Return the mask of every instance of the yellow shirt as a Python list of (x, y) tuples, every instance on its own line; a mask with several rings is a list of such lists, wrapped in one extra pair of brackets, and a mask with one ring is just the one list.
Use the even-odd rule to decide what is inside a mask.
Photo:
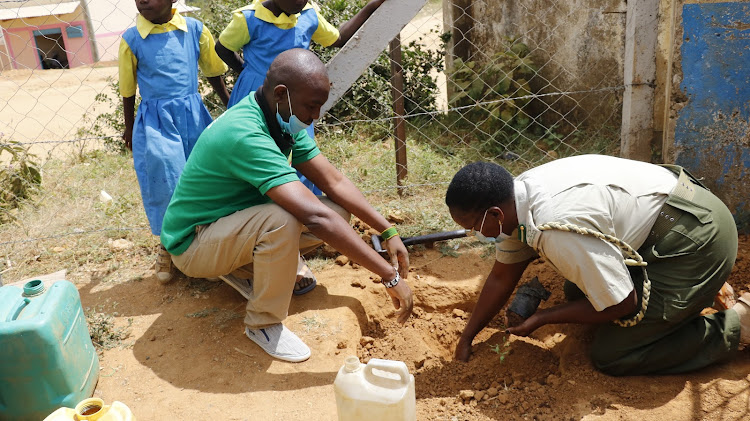
[[(203, 29), (199, 39), (200, 51), (198, 63), (201, 70), (206, 77), (220, 76), (226, 72), (228, 68), (215, 52), (215, 42), (209, 30), (203, 24)], [(137, 60), (126, 41), (122, 38), (119, 49), (119, 76), (120, 92), (123, 97), (131, 97), (135, 95), (137, 80), (136, 76)], [(179, 14), (176, 9), (172, 9), (173, 13), (172, 19), (164, 24), (155, 24), (149, 21), (139, 14), (136, 23), (136, 28), (143, 40), (150, 34), (164, 33), (175, 30), (181, 30), (187, 32), (188, 28), (184, 17)]]
[[(255, 0), (252, 4), (242, 9), (235, 11), (232, 16), (232, 20), (220, 35), (219, 40), (223, 46), (232, 51), (240, 51), (246, 44), (250, 42), (250, 36), (247, 25), (247, 22), (243, 14), (243, 10), (255, 10), (255, 17), (263, 21), (273, 24), (281, 29), (292, 29), (297, 23), (297, 19), (300, 14), (288, 15), (282, 12), (277, 18), (272, 12), (262, 5), (261, 0)], [(337, 41), (340, 35), (338, 29), (331, 25), (309, 2), (303, 10), (314, 8), (318, 18), (318, 26), (311, 39), (324, 47), (328, 47)]]

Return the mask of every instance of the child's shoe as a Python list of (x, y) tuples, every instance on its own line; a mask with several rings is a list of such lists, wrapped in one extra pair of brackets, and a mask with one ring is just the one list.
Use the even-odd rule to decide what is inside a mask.
[(157, 259), (155, 267), (155, 272), (158, 282), (162, 284), (165, 284), (172, 280), (173, 276), (171, 254), (160, 244)]
[(294, 295), (303, 295), (313, 290), (317, 286), (317, 281), (313, 273), (306, 263), (305, 259), (300, 254), (298, 265), (298, 270), (295, 284), (293, 292)]

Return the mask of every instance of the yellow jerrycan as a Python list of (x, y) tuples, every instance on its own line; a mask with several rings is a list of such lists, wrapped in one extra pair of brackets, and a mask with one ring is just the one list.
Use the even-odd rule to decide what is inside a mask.
[(59, 408), (42, 421), (136, 421), (135, 417), (127, 406), (121, 402), (115, 401), (110, 405), (105, 405), (102, 399), (96, 398), (90, 398), (82, 401), (74, 408)]
[(334, 385), (337, 405), (338, 421), (355, 421), (359, 420), (376, 421), (416, 421), (415, 381), (414, 376), (410, 374), (405, 363), (399, 361), (385, 360), (373, 358), (366, 364), (362, 364), (356, 356), (346, 357), (345, 363), (338, 372)]

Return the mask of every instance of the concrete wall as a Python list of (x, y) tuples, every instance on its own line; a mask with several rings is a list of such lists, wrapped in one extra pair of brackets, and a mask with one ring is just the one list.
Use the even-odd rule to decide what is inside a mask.
[[(485, 60), (495, 52), (505, 50), (504, 37), (518, 37), (530, 47), (532, 60), (540, 66), (540, 77), (533, 84), (544, 92), (576, 91), (621, 86), (623, 82), (622, 63), (624, 48), (625, 15), (626, 5), (624, 0), (574, 0), (568, 1), (552, 0), (444, 0), (444, 14), (447, 28), (452, 28), (453, 38), (448, 46), (447, 66), (451, 66), (453, 56), (481, 61)], [(590, 126), (608, 120), (613, 113), (619, 113), (620, 103), (603, 104), (597, 95), (578, 95), (561, 100), (555, 98), (548, 101), (548, 105), (557, 111), (550, 116), (551, 122), (559, 118), (558, 112), (563, 114), (573, 123), (584, 121)]]
[(673, 110), (674, 140), (671, 156), (676, 163), (705, 178), (705, 182), (731, 209), (741, 231), (750, 232), (750, 140), (750, 2), (688, 3), (680, 6), (679, 27), (679, 52), (674, 63), (676, 68), (671, 106)]

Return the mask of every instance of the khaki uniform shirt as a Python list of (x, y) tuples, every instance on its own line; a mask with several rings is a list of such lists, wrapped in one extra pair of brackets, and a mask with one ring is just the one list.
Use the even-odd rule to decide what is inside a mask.
[(621, 251), (615, 245), (592, 236), (554, 230), (539, 231), (536, 227), (548, 222), (577, 225), (616, 237), (637, 249), (644, 243), (659, 211), (677, 182), (676, 176), (667, 169), (651, 164), (607, 156), (586, 155), (556, 160), (525, 172), (514, 179), (515, 198), (519, 227), (509, 239), (497, 244), (496, 258), (500, 262), (509, 264), (525, 261), (538, 256), (544, 257), (561, 274), (581, 289), (597, 311), (620, 303), (632, 292), (633, 286)]

